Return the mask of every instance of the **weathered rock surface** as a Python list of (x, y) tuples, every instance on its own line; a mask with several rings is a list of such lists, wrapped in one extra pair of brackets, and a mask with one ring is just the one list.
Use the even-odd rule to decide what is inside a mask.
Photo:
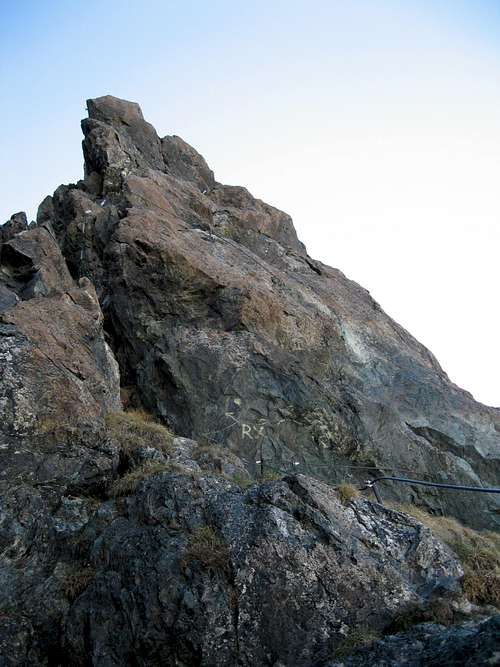
[(0, 228), (0, 243), (8, 240), (14, 236), (22, 231), (26, 230), (28, 227), (28, 223), (26, 215), (24, 212), (19, 212), (12, 215), (10, 219), (4, 224)]
[[(355, 503), (352, 508), (344, 509), (330, 488), (306, 478), (296, 477), (252, 487), (244, 493), (232, 483), (205, 475), (193, 478), (175, 473), (162, 473), (145, 482), (132, 499), (127, 499), (115, 520), (97, 537), (89, 547), (96, 578), (72, 608), (66, 623), (66, 647), (75, 664), (83, 664), (90, 649), (98, 664), (126, 665), (128, 655), (141, 656), (139, 664), (274, 665), (322, 665), (350, 627), (360, 622), (382, 628), (403, 608), (442, 593), (442, 586), (456, 585), (460, 570), (449, 554), (419, 527), (406, 525), (401, 519), (365, 502)], [(201, 560), (186, 558), (189, 537), (208, 524), (228, 547), (225, 563), (209, 564), (210, 553), (204, 553)]]
[[(107, 97), (88, 101), (89, 119), (83, 120), (85, 176), (77, 185), (61, 186), (41, 203), (35, 227), (19, 212), (0, 231), (0, 667), (220, 666), (327, 667), (361, 627), (384, 636), (403, 618), (426, 620), (433, 614), (454, 627), (420, 626), (405, 634), (388, 637), (345, 660), (345, 665), (387, 665), (414, 658), (418, 646), (430, 664), (455, 664), (461, 654), (473, 665), (493, 664), (498, 620), (463, 626), (464, 621), (491, 611), (471, 607), (462, 594), (462, 568), (453, 554), (416, 520), (360, 498), (344, 505), (330, 485), (304, 474), (285, 474), (279, 481), (251, 481), (258, 460), (264, 459), (264, 469), (305, 471), (330, 481), (348, 477), (344, 464), (371, 467), (351, 475), (360, 480), (386, 467), (410, 468), (415, 475), (476, 483), (498, 483), (500, 411), (482, 406), (450, 383), (431, 354), (382, 312), (369, 294), (337, 272), (309, 258), (287, 215), (252, 197), (246, 189), (218, 184), (204, 159), (178, 136), (159, 138), (135, 104)], [(141, 442), (132, 430), (126, 438), (111, 426), (122, 404), (146, 408), (181, 437)], [(437, 496), (413, 488), (410, 493), (432, 508), (442, 508), (478, 526), (494, 526), (494, 500), (456, 496)], [(452, 662), (435, 662), (446, 654)]]
[[(326, 665), (338, 647), (359, 623), (380, 632), (408, 610), (438, 601), (460, 619), (467, 609), (460, 590), (461, 567), (451, 553), (415, 520), (360, 499), (345, 507), (330, 486), (300, 475), (273, 482), (255, 483), (247, 489), (197, 463), (196, 442), (177, 438), (168, 454), (147, 449), (117, 466), (117, 444), (104, 432), (84, 432), (54, 446), (40, 466), (32, 465), (32, 478), (4, 487), (0, 527), (4, 549), (1, 573), (0, 601), (3, 617), (0, 638), (4, 665), (243, 665)], [(105, 499), (111, 479), (142, 470), (147, 458), (157, 466), (140, 475), (124, 497)], [(79, 465), (93, 445), (95, 457), (92, 477)], [(233, 455), (223, 465), (240, 465)], [(62, 465), (63, 475), (54, 474), (55, 465)]]
[(45, 225), (19, 233), (0, 245), (0, 352), (2, 364), (2, 378), (0, 384), (0, 431), (9, 437), (27, 436), (53, 423), (57, 425), (91, 423), (94, 419), (120, 407), (118, 366), (104, 338), (102, 312), (93, 286), (87, 278), (81, 278), (77, 287), (70, 274), (50, 226)]
[[(430, 352), (387, 316), (367, 292), (337, 271), (310, 259), (296, 235), (290, 217), (251, 196), (246, 189), (218, 184), (203, 158), (177, 136), (159, 139), (136, 105), (109, 96), (88, 101), (89, 118), (83, 121), (86, 176), (77, 186), (62, 186), (42, 206), (38, 221), (51, 221), (73, 277), (88, 276), (96, 286), (112, 345), (120, 366), (123, 386), (132, 403), (144, 406), (186, 437), (207, 438), (227, 446), (240, 455), (250, 470), (261, 456), (282, 470), (298, 461), (301, 470), (336, 482), (349, 476), (359, 481), (389, 467), (440, 481), (492, 486), (500, 479), (500, 411), (480, 405), (450, 381)], [(417, 501), (483, 527), (499, 524), (499, 498), (450, 493), (392, 485), (385, 494)], [(371, 466), (370, 471), (346, 469), (342, 465)]]
[(340, 662), (331, 663), (331, 667), (395, 667), (401, 665), (408, 667), (475, 667), (479, 665), (500, 665), (500, 614), (488, 620), (478, 623), (470, 623), (462, 626), (447, 628), (434, 624), (419, 625), (407, 632), (388, 637), (362, 650)]
[[(93, 433), (95, 420), (106, 412), (120, 407), (118, 366), (104, 339), (101, 312), (93, 285), (84, 277), (77, 288), (70, 275), (50, 227), (27, 230), (25, 224), (17, 234), (5, 234), (0, 249), (0, 559), (1, 616), (0, 665), (38, 664), (38, 656), (31, 659), (32, 619), (45, 617), (48, 629), (59, 613), (58, 602), (47, 585), (46, 576), (59, 542), (86, 520), (88, 507), (77, 494), (101, 488), (119, 462), (115, 453)], [(18, 616), (10, 612), (14, 608), (23, 608)], [(50, 632), (59, 632), (55, 626)]]

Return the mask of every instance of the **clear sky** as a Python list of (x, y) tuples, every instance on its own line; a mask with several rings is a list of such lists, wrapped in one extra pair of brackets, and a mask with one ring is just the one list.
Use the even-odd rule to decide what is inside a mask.
[(336, 267), (369, 289), (383, 308), (434, 352), (452, 380), (487, 404), (500, 406), (499, 302), (500, 194), (500, 0), (255, 0), (249, 1), (87, 0), (0, 0), (0, 222), (22, 209), (33, 219), (39, 202), (61, 183), (79, 180), (82, 174), (80, 119), (85, 116), (85, 98), (109, 94), (137, 101), (160, 135), (177, 133), (204, 154), (220, 182), (245, 185), (254, 194), (290, 213), (311, 255)]

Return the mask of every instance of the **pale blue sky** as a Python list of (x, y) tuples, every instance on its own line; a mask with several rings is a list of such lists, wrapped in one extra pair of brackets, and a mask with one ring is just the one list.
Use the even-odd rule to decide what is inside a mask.
[(194, 2), (90, 0), (19, 2), (0, 0), (0, 81), (3, 100), (0, 109), (0, 222), (21, 209), (34, 218), (38, 203), (61, 183), (79, 180), (82, 174), (80, 119), (85, 116), (85, 99), (107, 93), (137, 101), (160, 134), (179, 134), (204, 154), (220, 181), (245, 185), (256, 195), (289, 212), (311, 255), (339, 268), (369, 289), (385, 310), (433, 350), (452, 379), (486, 403), (500, 405), (499, 307), (498, 303), (500, 228), (500, 0), (401, 0)]

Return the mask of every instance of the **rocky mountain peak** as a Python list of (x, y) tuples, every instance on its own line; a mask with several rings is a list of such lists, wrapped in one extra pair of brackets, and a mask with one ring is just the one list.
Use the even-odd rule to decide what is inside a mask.
[[(87, 101), (89, 117), (82, 122), (85, 174), (76, 185), (62, 185), (40, 204), (36, 224), (28, 225), (25, 214), (17, 213), (0, 230), (0, 546), (0, 651), (7, 666), (237, 665), (331, 667), (361, 629), (383, 636), (375, 647), (345, 664), (382, 665), (387, 656), (424, 667), (412, 647), (419, 643), (438, 665), (441, 647), (459, 642), (462, 657), (468, 650), (472, 664), (489, 664), (498, 649), (495, 620), (479, 623), (500, 599), (495, 536), (471, 531), (499, 528), (499, 496), (440, 491), (416, 485), (384, 485), (382, 499), (417, 506), (421, 516), (453, 515), (471, 528), (443, 518), (449, 549), (420, 522), (358, 494), (366, 479), (389, 474), (473, 486), (494, 486), (500, 477), (500, 411), (480, 404), (451, 382), (429, 351), (382, 311), (367, 291), (336, 270), (309, 258), (288, 215), (253, 197), (246, 188), (219, 184), (202, 156), (177, 135), (159, 138), (136, 104), (107, 96)], [(457, 559), (463, 542), (480, 552), (481, 573)], [(446, 630), (440, 624), (466, 621), (470, 624)], [(410, 630), (391, 638), (403, 622)]]
[(120, 184), (113, 181), (118, 174), (135, 169), (154, 168), (162, 170), (163, 166), (160, 141), (153, 127), (145, 121), (139, 105), (110, 96), (87, 100), (89, 118), (82, 121), (82, 129), (85, 136), (83, 146), (86, 175), (97, 173), (104, 177), (104, 191)]
[[(382, 311), (367, 292), (337, 271), (311, 259), (298, 239), (290, 216), (253, 197), (245, 188), (219, 184), (202, 156), (176, 135), (159, 138), (137, 104), (109, 96), (88, 100), (89, 118), (82, 122), (86, 177), (77, 186), (62, 186), (41, 204), (38, 220), (52, 227), (73, 278), (88, 277), (95, 285), (104, 313), (104, 325), (121, 369), (123, 390), (135, 405), (148, 409), (185, 437), (208, 437), (242, 455), (250, 470), (262, 453), (274, 466), (287, 468), (292, 460), (325, 479), (339, 479), (347, 472), (365, 478), (366, 471), (409, 470), (425, 478), (431, 470), (437, 481), (494, 484), (500, 469), (500, 411), (483, 406), (450, 382), (431, 353)], [(470, 511), (470, 497), (458, 493), (441, 497), (438, 505), (466, 520)], [(495, 498), (478, 497), (473, 521), (494, 526), (498, 516)], [(411, 492), (434, 508), (435, 495), (420, 489)], [(392, 486), (388, 494), (407, 498), (408, 489)]]
[[(81, 122), (87, 137), (89, 128), (95, 128), (91, 121), (97, 121), (111, 127), (115, 130), (114, 140), (126, 146), (129, 141), (138, 151), (146, 163), (151, 166), (172, 175), (195, 183), (205, 192), (214, 187), (215, 180), (212, 172), (201, 155), (181, 138), (177, 136), (167, 136), (160, 140), (157, 135), (155, 129), (145, 121), (139, 105), (111, 96), (106, 96), (87, 100), (89, 118)], [(97, 140), (96, 135), (91, 135), (91, 142)], [(87, 170), (92, 170), (92, 163), (88, 163)]]
[(129, 127), (146, 125), (141, 108), (137, 103), (124, 100), (110, 95), (106, 95), (101, 97), (87, 100), (86, 104), (89, 118), (113, 125), (119, 130), (122, 125)]

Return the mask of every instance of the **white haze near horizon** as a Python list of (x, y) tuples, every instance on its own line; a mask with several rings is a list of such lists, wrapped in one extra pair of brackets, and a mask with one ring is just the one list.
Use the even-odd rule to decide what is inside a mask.
[(79, 121), (85, 114), (85, 99), (108, 93), (137, 101), (160, 135), (179, 134), (205, 156), (219, 181), (246, 186), (253, 194), (290, 213), (310, 255), (337, 268), (369, 290), (380, 306), (432, 351), (452, 380), (486, 404), (500, 406), (499, 308), (498, 303), (500, 228), (500, 3), (480, 2), (371, 2), (256, 2), (252, 5), (224, 2), (204, 3), (134, 2), (126, 9), (113, 0), (105, 6), (90, 0), (84, 3), (20, 3), (21, 9), (3, 9), (0, 82), (10, 101), (0, 110), (1, 221), (20, 209), (35, 217), (37, 204), (61, 183), (75, 181), (82, 175)]

